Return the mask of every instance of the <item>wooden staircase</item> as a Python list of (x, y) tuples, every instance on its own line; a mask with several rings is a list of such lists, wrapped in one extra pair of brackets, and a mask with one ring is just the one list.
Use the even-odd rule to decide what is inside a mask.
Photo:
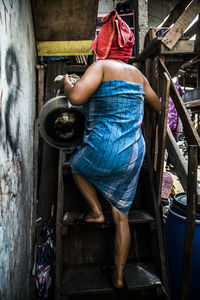
[[(86, 224), (82, 225), (75, 224), (74, 219), (88, 209), (84, 200), (78, 191), (72, 179), (68, 161), (70, 154), (60, 150), (59, 157), (58, 186), (56, 234), (56, 300), (61, 299), (83, 299), (84, 296), (100, 299), (101, 295), (105, 299), (115, 299), (116, 296), (111, 285), (102, 270), (102, 265), (113, 265), (113, 244), (114, 228), (109, 205), (105, 199), (99, 194), (99, 196), (104, 212), (106, 220), (105, 224), (97, 225)], [(168, 289), (167, 282), (167, 272), (162, 234), (162, 228), (156, 195), (153, 189), (152, 175), (149, 171), (148, 163), (146, 159), (142, 169), (138, 190), (134, 204), (129, 216), (129, 222), (131, 231), (132, 241), (129, 253), (125, 274), (129, 290), (127, 294), (122, 297), (128, 299), (133, 296), (137, 299), (168, 299), (164, 291)]]

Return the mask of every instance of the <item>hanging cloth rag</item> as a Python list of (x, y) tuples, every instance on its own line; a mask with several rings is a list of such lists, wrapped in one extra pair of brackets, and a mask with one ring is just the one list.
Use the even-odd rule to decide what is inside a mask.
[(121, 18), (118, 14), (117, 11), (113, 10), (106, 16), (102, 18), (103, 23), (104, 23), (99, 33), (95, 39), (92, 44), (92, 48), (99, 59), (118, 59), (126, 61), (131, 57), (132, 53), (132, 49), (134, 42), (134, 36), (130, 28)]

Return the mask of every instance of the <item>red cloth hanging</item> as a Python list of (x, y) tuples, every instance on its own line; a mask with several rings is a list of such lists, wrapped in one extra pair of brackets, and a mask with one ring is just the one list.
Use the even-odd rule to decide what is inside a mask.
[(131, 57), (132, 53), (132, 49), (134, 42), (134, 36), (130, 28), (121, 18), (118, 14), (117, 11), (113, 10), (106, 16), (102, 20), (104, 24), (103, 25), (98, 35), (95, 39), (92, 44), (92, 48), (96, 54), (99, 59), (107, 59), (111, 58), (114, 59), (118, 59), (126, 61)]

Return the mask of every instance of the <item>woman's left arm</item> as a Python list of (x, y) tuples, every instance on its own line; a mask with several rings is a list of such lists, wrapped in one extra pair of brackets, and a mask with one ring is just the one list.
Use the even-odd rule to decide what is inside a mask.
[(63, 85), (64, 93), (68, 98), (71, 104), (74, 105), (80, 105), (85, 103), (89, 98), (97, 89), (101, 83), (103, 78), (103, 66), (101, 62), (102, 61), (96, 61), (89, 67), (79, 81), (77, 81), (75, 85), (72, 84), (69, 79), (68, 74), (64, 75), (63, 81)]

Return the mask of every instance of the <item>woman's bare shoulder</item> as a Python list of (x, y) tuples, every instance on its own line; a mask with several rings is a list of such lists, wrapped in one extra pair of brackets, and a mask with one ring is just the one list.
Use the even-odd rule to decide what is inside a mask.
[(103, 77), (103, 81), (112, 80), (124, 80), (138, 83), (143, 84), (144, 82), (144, 77), (142, 73), (134, 66), (128, 64), (122, 61), (117, 60), (113, 59), (108, 59), (104, 60), (100, 60), (98, 61), (99, 63), (102, 67), (104, 76)]
[(132, 65), (128, 65), (130, 73), (132, 80), (132, 81), (137, 83), (145, 85), (144, 84), (145, 80), (145, 76), (143, 74), (139, 69)]

